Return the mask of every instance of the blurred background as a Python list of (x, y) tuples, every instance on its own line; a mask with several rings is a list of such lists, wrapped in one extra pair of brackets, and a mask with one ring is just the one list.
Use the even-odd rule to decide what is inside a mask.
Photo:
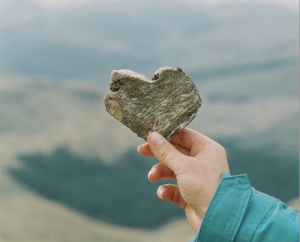
[(193, 79), (203, 100), (202, 106), (190, 127), (214, 139), (226, 148), (232, 175), (247, 173), (253, 187), (298, 207), (299, 187), (299, 32), (299, 0), (252, 0), (242, 1), (218, 0), (188, 1), (146, 0), (142, 1), (126, 0), (0, 0), (0, 241), (6, 242), (19, 241), (41, 242), (64, 241), (188, 241), (195, 234), (185, 221), (184, 212), (175, 206), (157, 198), (156, 190), (160, 183), (150, 183), (147, 178), (148, 170), (156, 163), (155, 159), (140, 157), (135, 148), (144, 142), (104, 111), (103, 96), (109, 92), (110, 73), (116, 69), (130, 69), (151, 78), (156, 70), (165, 66), (179, 66)]

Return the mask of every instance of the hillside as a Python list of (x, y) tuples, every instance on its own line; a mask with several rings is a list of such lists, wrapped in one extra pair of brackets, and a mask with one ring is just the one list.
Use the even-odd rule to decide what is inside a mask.
[[(93, 3), (71, 8), (52, 9), (44, 8), (35, 1), (31, 0), (2, 0), (0, 11), (0, 66), (0, 72), (31, 76), (43, 76), (68, 79), (79, 79), (96, 83), (100, 82), (105, 83), (113, 69), (130, 69), (151, 77), (156, 70), (163, 66), (179, 66), (192, 76), (193, 80), (203, 81), (212, 78), (218, 78), (234, 74), (239, 76), (240, 80), (265, 70), (274, 71), (285, 68), (298, 67), (298, 54), (299, 50), (298, 41), (298, 24), (299, 16), (298, 11), (271, 4), (245, 2), (244, 4), (224, 1), (212, 9), (192, 1), (177, 1), (173, 4), (166, 0), (128, 1), (97, 1)], [(291, 72), (285, 79), (290, 80)]]
[[(4, 118), (1, 126), (2, 140), (2, 173), (5, 173), (2, 179), (9, 176), (2, 186), (2, 190), (7, 191), (7, 183), (13, 178), (27, 190), (33, 191), (42, 196), (95, 219), (118, 225), (148, 229), (158, 228), (176, 217), (184, 217), (183, 212), (176, 207), (160, 201), (156, 196), (157, 183), (150, 183), (147, 179), (147, 173), (155, 161), (151, 159), (142, 157), (135, 150), (137, 145), (144, 142), (105, 112), (103, 102), (103, 94), (93, 86), (68, 83), (42, 82), (24, 81), (2, 77), (1, 101), (6, 104), (1, 111)], [(246, 118), (240, 127), (248, 127), (230, 135), (221, 132), (216, 140), (226, 147), (230, 167), (232, 174), (247, 173), (253, 186), (257, 189), (286, 201), (298, 196), (298, 178), (297, 135), (297, 122), (295, 106), (290, 106), (291, 117), (287, 123), (285, 116), (278, 115), (276, 120), (260, 119), (267, 123), (260, 128), (256, 135), (249, 128)], [(216, 136), (216, 128), (220, 121), (214, 116), (216, 101), (205, 104), (204, 109), (210, 109), (212, 115), (204, 118), (201, 108), (192, 126), (198, 126), (198, 130), (205, 129), (208, 135)], [(274, 129), (280, 130), (279, 134), (284, 133), (290, 139), (270, 139), (270, 134), (277, 137)], [(222, 125), (226, 131), (233, 124), (224, 118)], [(228, 101), (226, 110), (234, 110), (238, 105)], [(276, 148), (289, 145), (289, 152)], [(253, 139), (258, 139), (261, 145), (253, 145)], [(242, 105), (248, 106), (253, 104), (249, 101)], [(282, 112), (286, 112), (287, 108), (283, 106)], [(211, 120), (208, 127), (207, 119)], [(236, 109), (236, 116), (240, 115)]]
[(184, 219), (183, 211), (173, 205), (159, 200), (156, 195), (157, 184), (147, 181), (147, 173), (155, 160), (139, 156), (135, 148), (144, 142), (105, 111), (102, 98), (109, 90), (110, 72), (115, 69), (131, 69), (151, 78), (157, 69), (164, 66), (179, 66), (192, 78), (199, 90), (203, 104), (190, 127), (214, 139), (225, 147), (232, 174), (247, 173), (254, 188), (286, 201), (299, 196), (299, 11), (269, 2), (233, 1), (222, 1), (212, 7), (191, 1), (178, 1), (174, 4), (167, 0), (123, 1), (86, 1), (81, 5), (73, 4), (60, 8), (49, 8), (35, 0), (0, 0), (0, 220), (0, 242), (105, 241), (188, 241), (194, 234)]

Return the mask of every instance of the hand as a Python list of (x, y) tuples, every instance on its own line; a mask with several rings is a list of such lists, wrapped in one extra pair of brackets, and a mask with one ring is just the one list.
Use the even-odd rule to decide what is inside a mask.
[(184, 209), (189, 223), (193, 230), (197, 232), (200, 226), (205, 214), (217, 188), (223, 172), (229, 172), (225, 149), (219, 144), (207, 137), (193, 130), (185, 128), (169, 142), (162, 137), (159, 133), (155, 132), (151, 133), (148, 137), (148, 143), (138, 147), (139, 153), (144, 156), (155, 156), (160, 162), (152, 167), (148, 176), (150, 181), (154, 182), (163, 179), (173, 179), (177, 180), (177, 185), (168, 184), (158, 187), (157, 195), (163, 200), (172, 202)]

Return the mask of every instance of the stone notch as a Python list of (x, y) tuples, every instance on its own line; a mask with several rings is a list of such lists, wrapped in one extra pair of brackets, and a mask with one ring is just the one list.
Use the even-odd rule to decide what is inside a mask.
[(129, 70), (114, 70), (111, 75), (110, 88), (111, 92), (105, 96), (104, 101), (107, 112), (129, 128), (140, 137), (147, 141), (147, 137), (151, 132), (156, 131), (162, 135), (168, 140), (170, 140), (190, 123), (195, 117), (197, 112), (200, 107), (202, 102), (197, 88), (190, 77), (185, 74), (180, 68), (170, 67), (162, 67), (155, 72), (154, 76), (151, 80), (145, 76)]

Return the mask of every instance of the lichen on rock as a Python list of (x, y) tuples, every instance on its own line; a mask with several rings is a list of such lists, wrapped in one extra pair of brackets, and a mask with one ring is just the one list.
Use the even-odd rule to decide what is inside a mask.
[(159, 69), (155, 72), (154, 77), (150, 79), (145, 76), (129, 70), (114, 70), (111, 75), (110, 88), (111, 92), (105, 96), (104, 101), (107, 112), (129, 128), (140, 137), (147, 141), (147, 137), (151, 132), (156, 131), (162, 135), (168, 140), (170, 140), (191, 122), (195, 117), (197, 112), (200, 107), (202, 102), (197, 88), (190, 77), (185, 74), (180, 68), (170, 67), (164, 67)]

